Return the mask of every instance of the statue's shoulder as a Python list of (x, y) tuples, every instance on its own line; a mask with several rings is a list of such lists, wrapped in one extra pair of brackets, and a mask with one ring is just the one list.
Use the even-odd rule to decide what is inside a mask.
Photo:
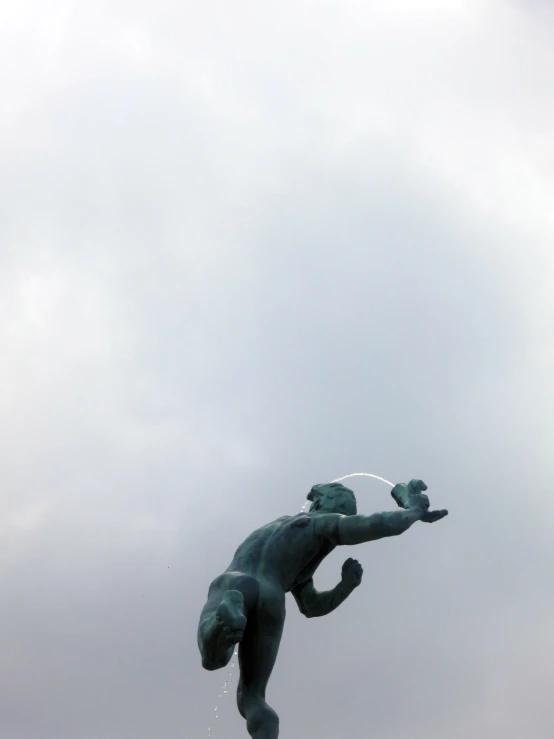
[(265, 531), (272, 530), (280, 528), (294, 517), (288, 516), (282, 516), (268, 523), (260, 528), (259, 531)]
[(293, 517), (289, 515), (285, 515), (276, 519), (273, 523), (274, 524), (283, 524), (287, 522), (293, 518)]
[(314, 515), (314, 530), (317, 535), (325, 538), (330, 539), (334, 542), (338, 541), (338, 532), (339, 522), (344, 516), (340, 514), (332, 513), (323, 513)]

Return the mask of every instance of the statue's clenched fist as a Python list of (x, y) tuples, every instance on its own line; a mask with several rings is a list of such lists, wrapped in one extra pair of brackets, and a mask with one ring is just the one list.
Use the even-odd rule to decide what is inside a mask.
[(349, 557), (344, 563), (342, 569), (342, 582), (349, 587), (354, 588), (360, 585), (362, 579), (363, 569), (359, 562)]

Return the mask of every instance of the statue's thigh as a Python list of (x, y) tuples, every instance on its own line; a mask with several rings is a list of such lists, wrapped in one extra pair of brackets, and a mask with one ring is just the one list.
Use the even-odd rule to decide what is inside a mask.
[(239, 657), (241, 673), (241, 689), (247, 693), (265, 693), (265, 689), (275, 663), (283, 630), (285, 618), (285, 593), (271, 585), (262, 582), (256, 605), (249, 615), (243, 638), (239, 646)]

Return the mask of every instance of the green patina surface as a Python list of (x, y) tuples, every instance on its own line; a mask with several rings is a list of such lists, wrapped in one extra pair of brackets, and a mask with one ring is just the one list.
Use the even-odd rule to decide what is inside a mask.
[(198, 642), (204, 669), (213, 670), (227, 666), (238, 643), (240, 674), (237, 691), (237, 706), (246, 723), (248, 732), (253, 739), (277, 739), (279, 732), (279, 717), (265, 700), (266, 687), (277, 656), (285, 619), (285, 594), (291, 591), (301, 612), (308, 618), (324, 616), (337, 608), (361, 583), (363, 571), (361, 565), (351, 557), (343, 564), (341, 581), (331, 591), (317, 592), (313, 582), (314, 573), (325, 557), (338, 546), (352, 545), (401, 534), (417, 522), (433, 523), (445, 517), (447, 510), (431, 511), (424, 483), (418, 479), (406, 484), (395, 485), (391, 493), (400, 510), (364, 516), (358, 514), (354, 492), (339, 482), (314, 486), (307, 497), (311, 504), (309, 512), (282, 517), (256, 530), (239, 546), (227, 570), (213, 581), (209, 589), (207, 601), (202, 611), (198, 631)]

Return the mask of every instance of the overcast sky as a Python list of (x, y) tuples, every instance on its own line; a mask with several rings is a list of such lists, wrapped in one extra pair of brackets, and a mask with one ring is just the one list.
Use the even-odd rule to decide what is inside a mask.
[[(336, 550), (315, 576), (319, 589), (336, 585), (344, 558), (356, 556), (365, 568), (363, 585), (331, 616), (306, 621), (290, 599), (282, 646), (267, 697), (280, 716), (282, 739), (356, 737), (383, 739), (551, 739), (554, 668), (553, 518), (554, 364), (554, 13), (548, 2), (478, 0), (232, 0), (100, 0), (93, 2), (19, 0), (0, 9), (0, 342), (0, 736), (12, 739), (195, 739), (240, 739), (248, 737), (231, 693), (217, 698), (228, 673), (203, 671), (196, 644), (197, 621), (211, 580), (227, 566), (236, 547), (253, 529), (281, 515), (299, 511), (312, 484), (362, 470), (396, 481), (423, 478), (434, 506), (450, 508), (450, 517), (434, 526), (418, 525), (398, 539)], [(361, 513), (393, 508), (386, 484), (362, 478), (353, 481)]]

